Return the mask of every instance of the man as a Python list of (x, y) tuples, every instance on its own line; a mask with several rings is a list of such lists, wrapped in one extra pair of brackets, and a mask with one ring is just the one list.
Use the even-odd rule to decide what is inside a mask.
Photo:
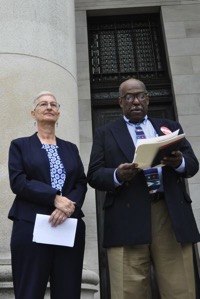
[(192, 243), (200, 241), (200, 237), (193, 214), (191, 206), (191, 200), (185, 189), (184, 178), (189, 178), (195, 175), (199, 169), (199, 165), (189, 142), (184, 138), (180, 145), (178, 150), (174, 151), (167, 157), (163, 157), (161, 162), (164, 166), (156, 169), (159, 183), (156, 190), (150, 190), (147, 185), (152, 185), (145, 176), (145, 171), (138, 168), (136, 164), (132, 163), (137, 139), (136, 123), (140, 123), (140, 133), (144, 134), (144, 138), (155, 137), (179, 129), (179, 134), (184, 133), (179, 123), (165, 119), (152, 119), (147, 116), (149, 101), (148, 93), (143, 82), (135, 79), (129, 79), (121, 84), (119, 90), (119, 104), (122, 109), (123, 117), (117, 121), (98, 129), (95, 135), (91, 154), (88, 172), (88, 182), (95, 189), (106, 191), (106, 196), (104, 206), (105, 211), (104, 228), (104, 245), (107, 249), (112, 299), (151, 299), (150, 280), (150, 264), (153, 263), (161, 298), (170, 299), (195, 299), (195, 289), (192, 248)]

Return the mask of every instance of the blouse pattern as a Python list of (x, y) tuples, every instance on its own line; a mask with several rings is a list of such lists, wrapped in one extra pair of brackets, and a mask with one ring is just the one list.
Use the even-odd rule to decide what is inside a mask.
[(66, 178), (66, 172), (63, 164), (61, 160), (57, 150), (58, 146), (53, 144), (43, 144), (41, 149), (45, 149), (47, 153), (50, 165), (50, 166), (51, 186), (61, 192)]

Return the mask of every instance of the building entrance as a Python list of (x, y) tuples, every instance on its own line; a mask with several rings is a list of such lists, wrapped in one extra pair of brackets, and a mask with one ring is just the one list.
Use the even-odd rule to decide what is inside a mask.
[[(118, 90), (120, 83), (129, 78), (137, 78), (144, 82), (147, 88), (150, 98), (149, 115), (153, 117), (160, 117), (172, 119), (176, 119), (176, 112), (170, 78), (168, 70), (163, 38), (161, 22), (159, 12), (152, 14), (147, 14), (123, 15), (96, 17), (88, 17), (88, 42), (89, 46), (90, 80), (93, 132), (98, 127), (115, 120), (119, 118), (121, 114), (121, 109), (118, 104)], [(102, 246), (103, 232), (103, 224), (104, 214), (103, 210), (104, 192), (96, 190), (96, 201), (98, 241), (100, 285), (101, 299), (110, 299), (109, 279), (106, 252)], [(152, 269), (152, 283), (153, 299), (159, 299), (160, 297), (157, 288), (153, 268)]]

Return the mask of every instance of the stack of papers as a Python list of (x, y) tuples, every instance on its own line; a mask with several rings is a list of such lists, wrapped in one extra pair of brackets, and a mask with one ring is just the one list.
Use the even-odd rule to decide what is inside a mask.
[(142, 169), (147, 169), (152, 167), (161, 166), (160, 161), (164, 158), (162, 157), (170, 156), (172, 151), (175, 151), (179, 149), (180, 144), (182, 140), (185, 136), (185, 133), (178, 135), (179, 131), (178, 129), (176, 132), (170, 133), (169, 134), (157, 137), (144, 139), (138, 139), (134, 157), (133, 162), (138, 164), (138, 167)]
[(66, 219), (63, 223), (55, 227), (53, 227), (49, 221), (50, 216), (48, 215), (37, 214), (36, 217), (33, 234), (33, 242), (41, 243), (46, 244), (56, 245), (72, 247), (74, 246), (74, 243), (77, 225), (77, 219), (71, 218)]

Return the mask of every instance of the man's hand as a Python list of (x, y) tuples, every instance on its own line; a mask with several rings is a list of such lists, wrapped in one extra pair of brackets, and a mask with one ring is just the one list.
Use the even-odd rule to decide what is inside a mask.
[(160, 162), (164, 165), (170, 166), (171, 167), (176, 168), (180, 166), (182, 162), (182, 153), (179, 151), (173, 151), (170, 156), (162, 158), (164, 159)]
[(116, 173), (117, 179), (119, 182), (128, 181), (132, 180), (134, 177), (140, 170), (141, 169), (137, 168), (138, 165), (134, 163), (123, 163), (125, 164), (120, 164), (118, 168), (117, 169)]

